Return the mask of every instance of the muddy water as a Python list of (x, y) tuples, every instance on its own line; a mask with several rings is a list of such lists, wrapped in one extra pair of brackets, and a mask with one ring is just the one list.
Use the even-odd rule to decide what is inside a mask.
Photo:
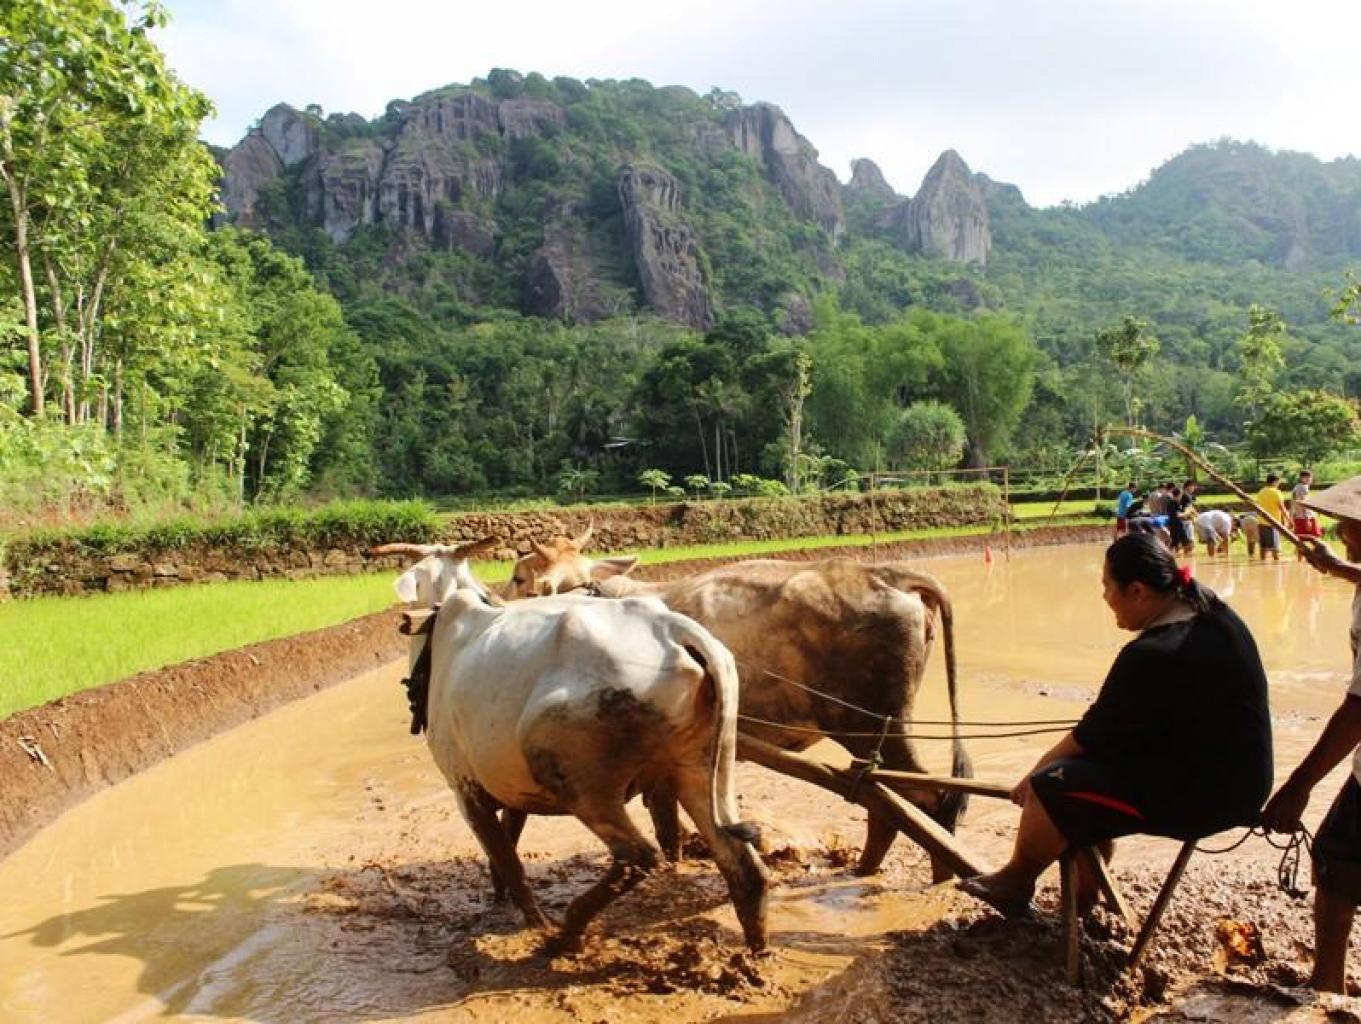
[[(854, 879), (845, 869), (862, 837), (859, 810), (746, 765), (739, 778), (746, 813), (768, 822), (778, 882), (770, 911), (775, 950), (754, 981), (738, 957), (735, 923), (710, 865), (692, 862), (649, 882), (608, 914), (597, 947), (578, 961), (546, 961), (509, 912), (489, 906), (481, 861), (421, 743), (408, 736), (395, 666), (283, 709), (188, 752), (81, 805), (0, 865), (0, 1021), (131, 1021), (162, 1017), (210, 1020), (692, 1020), (796, 1013), (800, 1020), (835, 1020), (884, 998), (883, 986), (864, 981), (890, 930), (920, 928), (955, 913), (959, 897), (930, 885), (924, 857), (901, 842), (877, 879)], [(1116, 630), (1100, 598), (1098, 546), (1023, 552), (987, 567), (978, 555), (930, 563), (954, 595), (967, 720), (1068, 719), (1079, 714), (1126, 635)], [(1343, 689), (1350, 591), (1293, 563), (1249, 564), (1239, 554), (1232, 563), (1200, 561), (1196, 572), (1238, 609), (1255, 632), (1272, 678), (1280, 770), (1295, 763)], [(521, 845), (536, 887), (557, 910), (602, 869), (598, 843), (571, 820), (532, 818)], [(1011, 781), (1053, 740), (1046, 735), (971, 743), (978, 775)], [(976, 801), (961, 835), (990, 857), (1003, 855), (1016, 815), (1008, 805)], [(924, 720), (944, 718), (943, 674), (936, 655), (917, 711)], [(922, 742), (929, 766), (945, 769), (948, 743)], [(1149, 855), (1171, 859), (1165, 842)]]

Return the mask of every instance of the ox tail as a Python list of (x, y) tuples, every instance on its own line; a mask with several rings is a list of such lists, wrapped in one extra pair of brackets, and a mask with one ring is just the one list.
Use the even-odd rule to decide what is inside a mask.
[(711, 688), (716, 720), (709, 767), (711, 812), (717, 828), (740, 841), (754, 843), (761, 837), (758, 824), (738, 820), (735, 787), (735, 770), (738, 710), (740, 695), (737, 668), (731, 652), (720, 642), (696, 623), (690, 622), (691, 627), (682, 641), (686, 649), (705, 668), (705, 681)]
[[(957, 675), (957, 664), (952, 605), (948, 596), (942, 590), (938, 590), (937, 597), (942, 626), (952, 737), (952, 776), (959, 778), (973, 778), (973, 766), (960, 735)], [(960, 792), (944, 793), (938, 813), (938, 822), (952, 832), (967, 808), (968, 794)]]
[[(952, 741), (952, 757), (951, 774), (958, 778), (973, 778), (973, 766), (960, 735), (957, 662), (952, 603), (942, 584), (932, 576), (901, 562), (889, 562), (874, 566), (874, 573), (882, 581), (898, 589), (914, 591), (922, 595), (929, 610), (939, 613), (942, 629)], [(935, 818), (943, 826), (952, 832), (968, 807), (968, 793), (944, 793)]]

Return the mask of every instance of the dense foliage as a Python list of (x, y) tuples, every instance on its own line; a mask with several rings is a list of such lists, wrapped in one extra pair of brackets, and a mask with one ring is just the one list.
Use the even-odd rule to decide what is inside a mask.
[[(833, 485), (872, 469), (1059, 460), (1106, 422), (1125, 420), (1172, 432), (1188, 421), (1220, 441), (1250, 440), (1264, 454), (1317, 458), (1355, 442), (1354, 398), (1361, 392), (1361, 332), (1342, 315), (1356, 307), (1343, 273), (1361, 246), (1352, 236), (1361, 165), (1225, 142), (1191, 148), (1128, 193), (1079, 208), (1032, 209), (1014, 187), (986, 184), (993, 247), (987, 269), (909, 254), (886, 213), (897, 200), (842, 189), (847, 229), (838, 239), (789, 202), (771, 171), (720, 136), (740, 97), (624, 81), (580, 81), (504, 71), (441, 92), (552, 101), (565, 111), (563, 123), (523, 137), (498, 137), (464, 155), (496, 164), (503, 186), (458, 201), (496, 227), (493, 247), (479, 255), (380, 226), (362, 226), (341, 246), (315, 224), (301, 170), (290, 170), (261, 196), (269, 234), (208, 229), (215, 166), (196, 136), (209, 103), (170, 73), (147, 33), (161, 20), (160, 7), (95, 0), (35, 0), (0, 6), (0, 500), (8, 521), (46, 511), (77, 518), (85, 508), (190, 502), (211, 507), (331, 495), (586, 494), (638, 489), (642, 470), (653, 493), (701, 478), (704, 493)], [(710, 330), (696, 333), (645, 314), (623, 236), (617, 173), (626, 159), (662, 166), (678, 184), (717, 316)], [(525, 279), (549, 222), (564, 227), (596, 286), (592, 317), (557, 322), (523, 314)], [(307, 118), (333, 152), (391, 141), (408, 105), (397, 101), (376, 121), (308, 109)]]

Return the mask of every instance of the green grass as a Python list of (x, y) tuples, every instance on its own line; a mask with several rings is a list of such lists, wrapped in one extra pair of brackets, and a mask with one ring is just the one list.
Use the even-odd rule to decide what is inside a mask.
[[(67, 598), (37, 598), (0, 603), (0, 717), (140, 672), (274, 638), (334, 625), (387, 607), (395, 601), (392, 573), (295, 581), (233, 582)], [(913, 539), (960, 536), (987, 532), (987, 527), (965, 526), (858, 535), (733, 542), (635, 552), (646, 565), (694, 559), (770, 555), (789, 550), (863, 546)], [(508, 578), (509, 563), (474, 563), (478, 577), (491, 584)], [(1064, 524), (1088, 521), (1066, 518)]]
[(107, 594), (81, 598), (42, 598), (0, 603), (0, 716), (147, 670), (270, 639), (336, 624), (385, 608), (395, 601), (391, 575), (335, 577), (303, 581), (238, 582)]

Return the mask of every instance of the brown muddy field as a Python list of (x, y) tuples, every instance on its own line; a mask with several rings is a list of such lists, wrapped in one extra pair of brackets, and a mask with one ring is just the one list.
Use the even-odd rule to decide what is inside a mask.
[[(898, 842), (881, 875), (859, 880), (849, 870), (863, 833), (862, 812), (821, 791), (744, 764), (738, 777), (744, 813), (766, 824), (765, 854), (774, 874), (771, 953), (754, 959), (743, 951), (718, 875), (698, 856), (661, 873), (607, 912), (584, 955), (548, 959), (510, 910), (490, 904), (485, 868), (421, 742), (408, 736), (397, 667), (389, 666), (277, 709), (140, 773), (73, 808), (0, 864), (0, 1021), (74, 1021), (163, 1019), (284, 1021), (383, 1020), (679, 1022), (724, 1019), (813, 1021), (1354, 1020), (1361, 1003), (1344, 998), (1315, 1002), (1295, 988), (1308, 961), (1307, 907), (1276, 890), (1277, 854), (1256, 839), (1230, 854), (1195, 858), (1144, 968), (1130, 977), (1118, 970), (1130, 937), (1120, 923), (1099, 910), (1084, 939), (1085, 988), (1063, 984), (1053, 884), (1042, 892), (1042, 914), (1033, 921), (1007, 922), (947, 887), (932, 887), (925, 856)], [(931, 562), (956, 599), (967, 716), (985, 721), (1078, 715), (1123, 637), (1109, 622), (1096, 579), (1099, 545), (1021, 553), (988, 569), (976, 554)], [(1298, 760), (1343, 688), (1348, 592), (1293, 564), (1248, 565), (1240, 553), (1231, 564), (1197, 569), (1250, 621), (1272, 676), (1280, 775)], [(531, 877), (551, 909), (559, 909), (604, 869), (600, 845), (573, 821), (533, 818), (522, 843)], [(1137, 909), (1145, 909), (1176, 848), (1169, 840), (1135, 840), (1117, 855), (1116, 874)], [(1016, 818), (1009, 806), (976, 799), (959, 834), (989, 859), (1004, 856)], [(971, 743), (979, 776), (1011, 781), (1053, 737)], [(1222, 919), (1256, 925), (1262, 956), (1242, 960), (1215, 937)], [(944, 717), (943, 679), (936, 655), (918, 709), (921, 718)], [(312, 654), (291, 646), (278, 663), (281, 676), (335, 643), (323, 637)], [(945, 768), (945, 744), (922, 744), (928, 765)], [(1308, 820), (1316, 823), (1337, 780), (1322, 786)], [(7, 807), (15, 776), (7, 762), (0, 783)], [(80, 761), (56, 738), (43, 749)]]

